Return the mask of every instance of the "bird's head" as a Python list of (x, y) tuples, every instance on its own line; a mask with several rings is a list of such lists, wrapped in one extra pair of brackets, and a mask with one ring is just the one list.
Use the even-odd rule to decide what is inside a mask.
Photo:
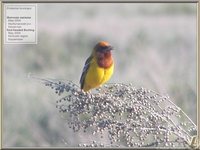
[(94, 49), (96, 52), (102, 53), (106, 53), (111, 51), (112, 49), (113, 51), (113, 47), (108, 43), (104, 41), (102, 41), (97, 44), (96, 45)]
[(111, 50), (113, 50), (113, 48), (108, 42), (102, 41), (97, 44), (96, 45), (94, 48), (94, 52), (97, 58), (98, 56), (100, 59), (103, 58), (107, 58), (111, 57), (112, 53), (111, 55)]
[(94, 55), (96, 58), (99, 65), (100, 66), (106, 68), (110, 66), (111, 64), (112, 66), (113, 61), (112, 57), (111, 50), (113, 50), (113, 48), (109, 43), (102, 41), (98, 43), (94, 48)]

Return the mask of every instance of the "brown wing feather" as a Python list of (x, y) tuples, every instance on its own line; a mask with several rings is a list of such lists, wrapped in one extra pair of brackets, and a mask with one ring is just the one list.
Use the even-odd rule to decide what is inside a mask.
[(81, 89), (83, 89), (86, 75), (90, 65), (91, 59), (92, 61), (92, 54), (86, 61), (84, 66), (80, 80)]

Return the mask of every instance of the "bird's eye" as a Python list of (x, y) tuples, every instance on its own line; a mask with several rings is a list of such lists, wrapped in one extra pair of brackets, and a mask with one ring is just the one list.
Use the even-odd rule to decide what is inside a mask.
[(102, 46), (98, 48), (98, 51), (102, 52), (103, 51), (107, 48), (104, 46), (105, 47)]

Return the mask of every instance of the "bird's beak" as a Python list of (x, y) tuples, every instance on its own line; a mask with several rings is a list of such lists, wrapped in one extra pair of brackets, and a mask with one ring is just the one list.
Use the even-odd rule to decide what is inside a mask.
[(108, 46), (106, 49), (106, 51), (114, 50), (113, 49), (113, 47), (112, 46)]

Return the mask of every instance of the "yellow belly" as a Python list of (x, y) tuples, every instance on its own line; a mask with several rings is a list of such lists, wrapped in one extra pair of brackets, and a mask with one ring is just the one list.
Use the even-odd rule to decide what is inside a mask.
[(86, 76), (85, 78), (83, 90), (86, 91), (90, 90), (90, 89), (98, 87), (103, 84), (109, 80), (113, 73), (114, 68), (114, 64), (113, 62), (112, 66), (106, 69), (99, 67), (95, 60), (92, 60)]

